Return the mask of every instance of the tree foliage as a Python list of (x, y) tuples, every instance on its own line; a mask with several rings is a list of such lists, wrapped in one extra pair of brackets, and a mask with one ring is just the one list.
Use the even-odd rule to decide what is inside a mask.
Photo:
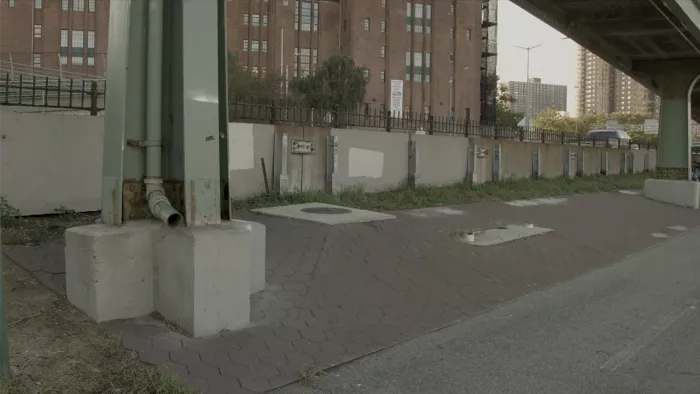
[(367, 74), (368, 70), (364, 67), (356, 66), (351, 56), (334, 55), (320, 65), (308, 75), (294, 78), (289, 82), (289, 87), (293, 94), (305, 104), (311, 108), (348, 109), (355, 109), (364, 103), (368, 81)]
[[(510, 104), (515, 103), (516, 99), (510, 93), (506, 84), (500, 84), (496, 93), (497, 102), (496, 123), (500, 125), (515, 127), (524, 118), (524, 114), (520, 112), (515, 112), (510, 109)], [(495, 78), (497, 84), (501, 77), (497, 76)]]
[(654, 115), (643, 113), (630, 114), (622, 113), (614, 113), (610, 114), (596, 113), (585, 114), (574, 118), (561, 114), (553, 108), (533, 116), (532, 123), (534, 127), (543, 128), (556, 131), (560, 131), (586, 133), (591, 130), (604, 128), (607, 120), (615, 120), (620, 124), (625, 126), (625, 130), (634, 136), (639, 136), (643, 131), (643, 124), (646, 119), (652, 119)]
[(246, 70), (240, 62), (240, 58), (238, 54), (229, 52), (228, 57), (228, 93), (230, 98), (248, 98), (268, 100), (280, 97), (282, 85), (282, 77), (274, 73), (268, 73), (264, 75), (256, 75), (249, 70)]

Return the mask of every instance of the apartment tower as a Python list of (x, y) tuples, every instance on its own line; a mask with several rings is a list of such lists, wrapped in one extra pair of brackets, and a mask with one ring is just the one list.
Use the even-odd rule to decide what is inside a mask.
[(649, 90), (586, 49), (579, 47), (577, 72), (578, 76), (577, 108), (578, 114), (595, 113), (610, 113), (614, 112), (631, 113), (649, 113), (657, 116), (660, 102), (657, 96)]

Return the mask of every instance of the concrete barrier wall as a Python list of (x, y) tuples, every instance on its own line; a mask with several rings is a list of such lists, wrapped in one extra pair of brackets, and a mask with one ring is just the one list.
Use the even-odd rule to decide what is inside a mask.
[(597, 175), (601, 173), (602, 167), (602, 162), (601, 151), (599, 148), (587, 147), (581, 147), (580, 151), (583, 156), (583, 175)]
[(337, 137), (337, 166), (333, 175), (333, 190), (337, 191), (354, 187), (360, 187), (369, 192), (384, 190), (398, 187), (407, 183), (409, 171), (408, 165), (409, 135), (372, 131), (367, 131), (348, 129), (332, 129), (329, 135)]
[(410, 140), (415, 141), (417, 153), (415, 185), (448, 185), (460, 182), (465, 179), (467, 172), (467, 162), (469, 147), (469, 140), (463, 136), (427, 135), (412, 135)]
[(275, 175), (274, 170), (274, 147), (275, 129), (274, 125), (230, 123), (228, 127), (228, 142), (229, 194), (232, 199), (242, 199), (251, 197), (266, 192), (261, 159), (264, 160), (268, 178), (268, 185), (272, 188), (272, 183)]
[(500, 141), (501, 149), (501, 179), (521, 179), (532, 177), (533, 168), (532, 164), (535, 152), (540, 144), (524, 144), (520, 142), (504, 140)]
[(18, 113), (10, 110), (2, 109), (1, 118), (0, 141), (1, 179), (0, 188), (2, 196), (6, 198), (9, 204), (18, 209), (24, 215), (33, 215), (53, 213), (61, 207), (80, 212), (100, 210), (104, 124), (104, 117), (25, 113)]

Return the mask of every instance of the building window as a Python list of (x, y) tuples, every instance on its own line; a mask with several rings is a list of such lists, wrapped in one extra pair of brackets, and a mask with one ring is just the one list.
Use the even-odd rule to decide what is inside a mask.
[(245, 39), (243, 41), (243, 51), (246, 52), (249, 50), (249, 40)]
[(380, 79), (383, 83), (385, 80), (385, 72), (386, 71), (382, 70), (380, 72)]
[(426, 83), (430, 83), (431, 81), (431, 53), (425, 53), (424, 56), (424, 71), (423, 69), (424, 75), (424, 82)]
[(386, 4), (386, 0), (381, 0), (381, 2), (382, 8), (386, 8), (387, 2)]
[(422, 82), (423, 70), (423, 54), (420, 52), (413, 52), (413, 82)]
[(7, 5), (11, 8), (14, 8), (15, 6), (15, 0), (9, 0), (9, 4)]
[(385, 58), (386, 52), (386, 47), (384, 46), (382, 46), (380, 50), (380, 56), (381, 58)]
[(380, 28), (382, 33), (386, 32), (386, 21), (381, 21)]
[(87, 42), (88, 46), (87, 51), (87, 65), (90, 66), (95, 66), (95, 39), (96, 35), (95, 31), (88, 31), (87, 34)]
[(60, 32), (60, 47), (59, 51), (60, 63), (63, 65), (68, 65), (68, 30), (62, 29)]
[(256, 53), (260, 51), (260, 41), (258, 40), (252, 40), (251, 43), (251, 52), (252, 52)]
[(34, 0), (34, 7), (37, 9), (41, 9), (43, 6), (43, 0)]
[(454, 53), (450, 53), (449, 56), (450, 63), (454, 63)]
[(265, 78), (267, 75), (267, 67), (261, 67), (261, 77)]
[(69, 9), (69, 0), (62, 0), (61, 3), (61, 10), (64, 11), (68, 11)]
[(42, 54), (40, 53), (37, 53), (33, 54), (33, 67), (35, 67), (40, 68), (42, 65)]
[(263, 27), (267, 27), (268, 25), (268, 15), (264, 15), (262, 16), (263, 20)]
[(243, 22), (245, 26), (249, 25), (249, 15), (248, 13), (244, 13), (243, 17), (244, 21)]
[(295, 52), (297, 59), (294, 63), (294, 70), (295, 76), (299, 77), (303, 77), (307, 76), (310, 72), (318, 63), (318, 49), (303, 48), (299, 49), (295, 47)]
[(42, 36), (42, 25), (40, 24), (34, 24), (33, 34), (34, 38), (41, 38)]
[(423, 32), (423, 4), (417, 3), (415, 3), (414, 24), (414, 32), (420, 34), (424, 33)]
[(450, 38), (453, 39), (455, 38), (455, 35), (454, 28), (450, 28)]
[(454, 15), (455, 11), (455, 5), (453, 4), (451, 4), (450, 7), (449, 15)]
[(412, 70), (411, 67), (411, 52), (406, 52), (405, 65), (405, 80), (407, 81), (411, 81)]
[(88, 0), (88, 12), (96, 12), (96, 0)]
[(78, 12), (84, 12), (85, 8), (85, 0), (73, 0), (73, 11)]
[[(295, 8), (295, 30), (299, 30), (299, 23), (301, 20), (301, 31), (311, 31), (312, 15), (312, 5), (311, 0), (301, 0), (301, 19), (299, 16), (299, 9), (300, 7), (299, 0), (297, 0)], [(318, 30), (319, 15), (319, 2), (313, 2), (313, 30), (316, 31)]]
[(428, 4), (425, 7), (425, 33), (427, 34), (431, 34), (432, 30), (432, 5)]
[(370, 20), (369, 18), (365, 18), (364, 21), (364, 29), (365, 31), (369, 31), (370, 29)]
[(251, 69), (251, 73), (255, 76), (259, 76), (259, 71), (257, 66), (253, 66)]
[(262, 40), (261, 43), (262, 52), (267, 53), (268, 49), (268, 41), (266, 40)]
[(406, 11), (407, 15), (407, 19), (406, 26), (407, 32), (411, 32), (412, 30), (413, 21), (412, 12), (412, 5), (411, 1), (406, 3), (407, 7)]
[(260, 15), (258, 14), (253, 14), (252, 17), (252, 26), (256, 26), (256, 27), (260, 25)]
[(466, 37), (467, 41), (471, 41), (472, 39), (472, 33), (471, 29), (467, 29), (466, 32)]
[(72, 31), (71, 48), (71, 64), (76, 65), (83, 65), (84, 61), (84, 31)]

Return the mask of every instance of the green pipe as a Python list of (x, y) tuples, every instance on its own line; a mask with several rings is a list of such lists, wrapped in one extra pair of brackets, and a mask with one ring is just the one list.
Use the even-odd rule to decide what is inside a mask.
[[(8, 330), (6, 315), (6, 303), (3, 284), (4, 282), (4, 278), (2, 260), (2, 253), (0, 253), (0, 380), (7, 381), (11, 378), (9, 351)], [(2, 246), (1, 238), (0, 241), (0, 250)]]
[(149, 0), (148, 15), (147, 56), (147, 101), (146, 118), (147, 140), (150, 142), (146, 148), (146, 175), (145, 180), (148, 204), (149, 208), (154, 216), (172, 227), (180, 226), (184, 220), (181, 214), (174, 209), (165, 195), (162, 185), (162, 144), (153, 143), (162, 141), (162, 82), (163, 36), (164, 0)]

